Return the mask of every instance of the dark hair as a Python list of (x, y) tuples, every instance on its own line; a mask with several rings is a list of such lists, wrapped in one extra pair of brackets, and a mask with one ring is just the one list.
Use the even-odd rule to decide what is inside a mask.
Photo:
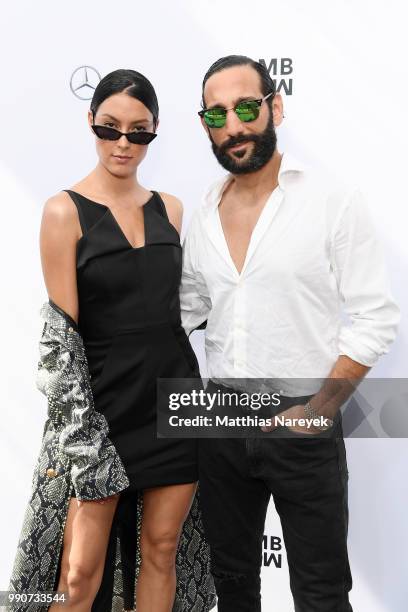
[(212, 64), (205, 74), (202, 85), (202, 107), (205, 108), (204, 93), (205, 85), (208, 79), (214, 74), (230, 67), (248, 65), (254, 69), (259, 74), (261, 82), (261, 89), (264, 96), (273, 91), (273, 95), (266, 102), (271, 103), (276, 92), (274, 83), (265, 65), (258, 62), (247, 56), (241, 55), (229, 55), (220, 58)]
[(156, 128), (159, 112), (159, 107), (157, 97), (153, 86), (149, 80), (143, 75), (135, 70), (127, 69), (118, 69), (109, 73), (103, 77), (96, 87), (91, 102), (90, 107), (91, 113), (95, 114), (100, 104), (111, 95), (125, 91), (129, 95), (142, 102), (149, 110), (153, 114), (154, 128)]

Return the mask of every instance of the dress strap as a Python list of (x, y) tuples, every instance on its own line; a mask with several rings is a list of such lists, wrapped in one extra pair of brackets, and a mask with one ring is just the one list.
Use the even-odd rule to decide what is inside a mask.
[(80, 223), (83, 234), (85, 234), (88, 229), (87, 223), (86, 220), (86, 216), (83, 209), (79, 195), (75, 192), (71, 190), (67, 189), (63, 189), (63, 191), (67, 192), (71, 197), (75, 204), (78, 212)]
[(160, 195), (157, 191), (152, 190), (152, 192), (155, 196), (155, 197), (152, 202), (154, 205), (157, 212), (166, 219), (169, 220), (166, 208), (163, 200)]

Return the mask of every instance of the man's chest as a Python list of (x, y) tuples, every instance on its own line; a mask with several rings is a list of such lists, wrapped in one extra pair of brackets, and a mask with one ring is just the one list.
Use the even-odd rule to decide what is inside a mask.
[(323, 209), (317, 211), (313, 202), (303, 201), (301, 207), (291, 201), (281, 201), (277, 200), (263, 210), (253, 211), (248, 216), (224, 215), (220, 209), (213, 210), (203, 225), (198, 258), (198, 275), (209, 288), (217, 292), (221, 288), (234, 287), (248, 281), (255, 284), (258, 288), (275, 286), (279, 290), (287, 292), (302, 284), (311, 288), (326, 282), (331, 271), (331, 247), (330, 228)]
[(241, 273), (246, 257), (252, 234), (261, 214), (264, 202), (257, 203), (252, 206), (235, 206), (230, 202), (221, 203), (218, 209), (219, 218), (224, 239), (232, 261), (239, 275)]

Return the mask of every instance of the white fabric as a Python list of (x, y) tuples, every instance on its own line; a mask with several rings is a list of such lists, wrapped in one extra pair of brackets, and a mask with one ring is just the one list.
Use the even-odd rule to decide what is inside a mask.
[(180, 295), (183, 326), (188, 334), (206, 320), (205, 345), (208, 375), (215, 380), (235, 378), (325, 378), (341, 353), (366, 366), (373, 366), (380, 355), (385, 354), (395, 337), (399, 319), (399, 309), (390, 295), (383, 255), (361, 193), (358, 189), (350, 189), (302, 164), (288, 153), (283, 153), (277, 187), (268, 198), (252, 234), (243, 268), (240, 275), (231, 258), (221, 225), (218, 208), (223, 190), (231, 177), (225, 176), (210, 188), (202, 205), (195, 210), (183, 244), (183, 271)]

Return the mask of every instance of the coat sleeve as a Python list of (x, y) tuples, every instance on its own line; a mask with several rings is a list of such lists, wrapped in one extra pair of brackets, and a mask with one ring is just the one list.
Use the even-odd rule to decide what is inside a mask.
[(71, 476), (77, 498), (81, 500), (89, 500), (100, 499), (118, 493), (130, 485), (123, 463), (114, 446), (108, 437), (109, 427), (104, 415), (94, 409), (94, 405), (87, 360), (81, 335), (65, 318), (54, 310), (50, 311), (51, 306), (46, 303), (41, 311), (46, 317), (39, 345), (40, 353), (36, 383), (38, 389), (48, 398), (48, 415), (59, 434), (58, 445), (63, 461), (69, 460)]

